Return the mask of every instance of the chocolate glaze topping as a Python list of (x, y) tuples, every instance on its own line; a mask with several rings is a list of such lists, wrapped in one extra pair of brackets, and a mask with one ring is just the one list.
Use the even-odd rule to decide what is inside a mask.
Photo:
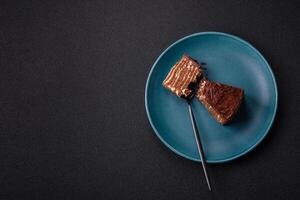
[(199, 89), (196, 95), (201, 102), (202, 102), (207, 109), (213, 116), (216, 120), (222, 124), (228, 123), (234, 116), (237, 112), (243, 98), (244, 93), (243, 89), (223, 84), (218, 83), (211, 81), (204, 77), (199, 84)]
[(188, 56), (189, 55), (184, 54), (180, 60), (174, 65), (163, 82), (163, 86), (171, 91), (179, 97), (189, 100), (195, 95), (219, 123), (224, 124), (228, 123), (234, 117), (238, 110), (242, 101), (244, 94), (243, 89), (219, 83), (211, 81), (204, 77), (203, 76), (203, 68), (201, 68), (197, 61)]

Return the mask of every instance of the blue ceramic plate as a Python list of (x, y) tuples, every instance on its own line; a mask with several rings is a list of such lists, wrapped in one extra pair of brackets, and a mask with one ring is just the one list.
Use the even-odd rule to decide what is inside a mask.
[(218, 123), (195, 97), (192, 104), (198, 127), (200, 131), (206, 157), (208, 163), (219, 163), (235, 159), (243, 155), (251, 150), (261, 142), (268, 132), (273, 122), (277, 108), (277, 87), (273, 73), (267, 62), (261, 54), (251, 45), (245, 41), (235, 36), (223, 33), (213, 32), (201, 32), (185, 37), (179, 40), (166, 49), (159, 57), (154, 64), (151, 70), (146, 84), (145, 97), (145, 102), (147, 114), (150, 122), (156, 134), (164, 144), (176, 153), (186, 158), (196, 161), (200, 161), (189, 116), (187, 104), (183, 99), (178, 98), (162, 86), (162, 82), (171, 68), (182, 55), (186, 53), (198, 61), (207, 63), (207, 77), (211, 80), (243, 88), (245, 91), (245, 98), (237, 116), (229, 125), (223, 126)]

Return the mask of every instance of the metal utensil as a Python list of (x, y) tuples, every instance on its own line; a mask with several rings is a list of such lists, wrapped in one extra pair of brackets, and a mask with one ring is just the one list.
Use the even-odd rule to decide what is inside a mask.
[[(182, 97), (187, 101), (188, 105), (188, 108), (192, 126), (193, 128), (194, 136), (196, 141), (197, 147), (200, 157), (205, 177), (208, 187), (209, 191), (213, 191), (212, 190), (210, 182), (210, 179), (207, 172), (206, 165), (206, 160), (200, 136), (199, 131), (197, 127), (195, 118), (192, 110), (191, 101), (196, 94), (199, 88), (199, 83), (202, 78), (203, 78), (203, 73), (199, 78), (198, 76), (196, 82), (194, 82), (190, 83), (189, 88), (191, 90), (191, 94), (189, 96), (185, 97)], [(206, 68), (202, 66), (201, 68), (205, 70)], [(206, 63), (201, 63), (202, 65), (206, 65)]]
[(196, 141), (197, 147), (200, 157), (202, 165), (202, 166), (206, 180), (208, 187), (209, 190), (212, 191), (210, 181), (206, 168), (206, 162), (205, 155), (203, 150), (203, 146), (202, 145), (201, 140), (198, 129), (196, 124), (194, 115), (192, 109), (191, 105), (190, 100), (187, 100), (188, 106), (190, 117), (192, 124), (194, 135)]

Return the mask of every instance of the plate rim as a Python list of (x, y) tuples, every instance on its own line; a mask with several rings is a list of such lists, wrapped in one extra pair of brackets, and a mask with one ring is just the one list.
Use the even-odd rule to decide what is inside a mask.
[(204, 32), (199, 32), (191, 34), (181, 38), (173, 43), (164, 50), (156, 60), (152, 66), (147, 78), (145, 89), (145, 105), (148, 121), (149, 119), (150, 124), (156, 135), (161, 141), (165, 145), (172, 151), (177, 154), (185, 158), (194, 161), (199, 162), (202, 160), (187, 155), (177, 150), (168, 143), (162, 138), (160, 134), (157, 130), (154, 125), (149, 111), (148, 104), (148, 90), (150, 79), (155, 68), (156, 68), (157, 64), (160, 60), (166, 53), (170, 49), (177, 44), (183, 41), (196, 36), (207, 35), (216, 35), (228, 37), (236, 40), (242, 43), (247, 46), (251, 49), (260, 57), (267, 67), (267, 68), (271, 75), (272, 80), (274, 85), (275, 93), (275, 104), (274, 111), (272, 115), (272, 118), (267, 128), (261, 138), (254, 144), (242, 152), (230, 157), (222, 159), (216, 160), (207, 160), (208, 163), (222, 163), (234, 160), (243, 156), (251, 151), (258, 145), (259, 145), (269, 132), (274, 122), (278, 107), (278, 89), (275, 77), (273, 72), (269, 64), (263, 55), (251, 44), (245, 40), (237, 36), (228, 33), (212, 31), (206, 31)]

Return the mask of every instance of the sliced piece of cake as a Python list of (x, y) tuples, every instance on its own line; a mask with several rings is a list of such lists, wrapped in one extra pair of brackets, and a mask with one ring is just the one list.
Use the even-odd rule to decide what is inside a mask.
[(199, 84), (199, 89), (196, 95), (198, 98), (218, 122), (222, 124), (226, 124), (234, 117), (238, 110), (242, 101), (244, 93), (243, 89), (211, 81), (204, 77)]
[(192, 97), (192, 87), (193, 83), (196, 84), (198, 79), (201, 75), (202, 74), (202, 70), (200, 66), (197, 61), (196, 61), (189, 56), (185, 54), (182, 57), (172, 68), (163, 82), (163, 86), (171, 91), (179, 97), (188, 98)]

